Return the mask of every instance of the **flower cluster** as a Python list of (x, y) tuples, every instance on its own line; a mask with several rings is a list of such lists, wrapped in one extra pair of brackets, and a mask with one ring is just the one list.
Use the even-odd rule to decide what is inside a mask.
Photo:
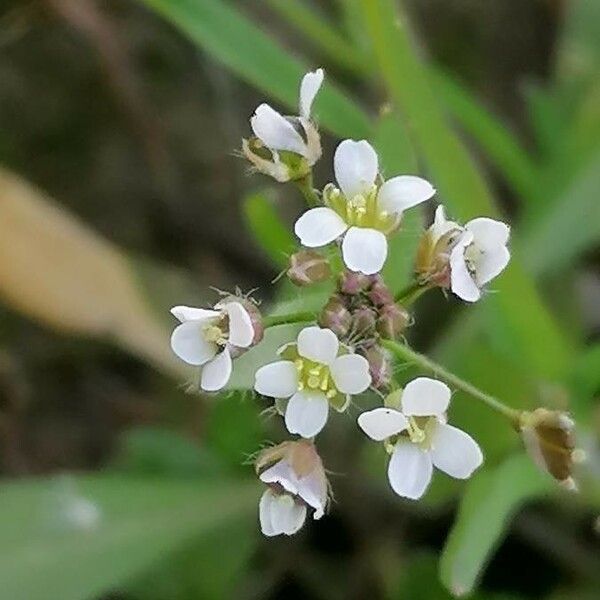
[[(227, 387), (237, 357), (261, 341), (265, 326), (294, 322), (305, 324), (296, 337), (255, 372), (254, 391), (272, 400), (275, 413), (281, 415), (289, 434), (297, 437), (260, 451), (255, 461), (256, 474), (266, 487), (259, 504), (259, 522), (265, 536), (292, 535), (301, 528), (310, 510), (316, 520), (325, 515), (330, 487), (314, 439), (326, 426), (332, 409), (340, 414), (358, 403), (352, 399), (363, 394), (381, 404), (358, 415), (358, 427), (390, 454), (388, 477), (392, 490), (400, 496), (416, 500), (425, 493), (435, 468), (454, 478), (467, 479), (483, 462), (483, 453), (472, 437), (446, 422), (452, 390), (442, 381), (421, 376), (401, 386), (394, 377), (390, 344), (403, 347), (403, 334), (412, 321), (410, 306), (423, 292), (435, 288), (448, 290), (469, 303), (480, 299), (487, 284), (501, 273), (509, 261), (509, 226), (487, 217), (476, 218), (463, 225), (447, 219), (442, 205), (437, 207), (432, 225), (421, 234), (415, 265), (415, 279), (405, 290), (394, 295), (381, 274), (388, 255), (388, 239), (400, 231), (404, 212), (432, 199), (437, 191), (428, 181), (412, 174), (383, 178), (375, 149), (366, 141), (344, 140), (336, 148), (333, 162), (336, 184), (328, 183), (321, 191), (313, 188), (312, 168), (322, 153), (320, 135), (310, 112), (325, 75), (321, 69), (306, 75), (300, 85), (299, 116), (284, 116), (266, 104), (261, 104), (249, 121), (254, 135), (242, 141), (242, 152), (254, 169), (280, 182), (294, 182), (309, 202), (309, 208), (298, 219), (293, 227), (301, 246), (291, 257), (287, 275), (294, 284), (303, 287), (335, 278), (335, 289), (318, 314), (299, 313), (282, 320), (263, 320), (255, 302), (239, 294), (223, 298), (211, 309), (176, 306), (171, 312), (180, 322), (171, 336), (172, 349), (184, 362), (200, 368), (199, 388), (210, 393)], [(570, 431), (565, 422), (536, 411), (517, 423), (531, 451), (556, 477), (567, 482), (572, 464)], [(570, 453), (558, 452), (547, 440), (560, 438)]]

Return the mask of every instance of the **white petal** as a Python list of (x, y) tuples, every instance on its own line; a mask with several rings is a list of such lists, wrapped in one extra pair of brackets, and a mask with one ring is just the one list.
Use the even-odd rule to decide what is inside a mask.
[(412, 499), (418, 499), (423, 495), (431, 480), (432, 472), (432, 463), (429, 454), (410, 442), (399, 442), (396, 446), (392, 455), (388, 468), (388, 476), (392, 489), (400, 496)]
[(279, 361), (268, 364), (258, 369), (255, 375), (255, 383), (254, 388), (257, 393), (274, 398), (289, 398), (298, 390), (298, 372), (295, 365), (292, 361)]
[(219, 317), (220, 313), (219, 311), (183, 306), (182, 305), (173, 307), (170, 311), (180, 322), (205, 320)]
[(232, 370), (232, 360), (229, 350), (225, 349), (212, 360), (203, 366), (201, 376), (201, 388), (206, 391), (216, 391), (221, 389), (226, 385), (230, 378)]
[(479, 288), (468, 270), (465, 260), (465, 249), (472, 241), (472, 233), (466, 231), (458, 241), (452, 251), (450, 257), (451, 281), (451, 288), (454, 293), (465, 301), (472, 302), (478, 301), (481, 295)]
[(335, 334), (329, 329), (312, 326), (303, 329), (299, 334), (297, 340), (298, 348), (298, 353), (303, 357), (316, 362), (331, 365), (337, 356), (339, 346), (339, 342)]
[(266, 536), (271, 537), (279, 534), (277, 533), (273, 527), (271, 518), (272, 504), (275, 499), (275, 495), (271, 490), (267, 489), (262, 495), (259, 504), (259, 519), (262, 533)]
[(424, 179), (414, 176), (398, 176), (387, 181), (381, 186), (378, 196), (379, 207), (390, 213), (400, 213), (429, 199), (434, 195), (436, 191), (430, 183)]
[(247, 310), (238, 302), (231, 302), (224, 305), (224, 309), (227, 313), (229, 317), (229, 336), (228, 341), (233, 345), (242, 348), (246, 348), (251, 345), (254, 337), (254, 330), (250, 316)]
[(510, 227), (503, 222), (485, 217), (470, 220), (464, 227), (473, 233), (475, 244), (480, 248), (484, 250), (493, 249), (507, 244), (510, 233)]
[(447, 410), (451, 396), (451, 390), (447, 385), (440, 381), (425, 377), (419, 377), (409, 382), (405, 387), (402, 393), (401, 399), (402, 411), (406, 416), (438, 416), (443, 414)]
[(306, 146), (300, 135), (294, 128), (292, 124), (276, 111), (266, 104), (261, 104), (256, 110), (254, 115), (250, 120), (252, 129), (255, 134), (267, 147), (272, 149), (289, 151), (301, 154), (305, 153)]
[(260, 480), (266, 483), (278, 483), (288, 492), (295, 495), (298, 493), (298, 479), (293, 470), (288, 462), (284, 460), (281, 460), (267, 469), (260, 474)]
[(334, 156), (334, 169), (337, 183), (348, 200), (370, 191), (375, 182), (378, 171), (378, 157), (372, 146), (366, 141), (343, 140), (338, 146)]
[(316, 510), (313, 517), (316, 520), (320, 519), (324, 514), (327, 502), (327, 481), (323, 472), (315, 470), (307, 476), (299, 480), (298, 485), (298, 495), (310, 506)]
[(363, 431), (372, 439), (376, 441), (382, 441), (391, 436), (399, 433), (408, 427), (408, 422), (405, 416), (400, 412), (390, 408), (381, 407), (369, 411), (363, 412), (358, 418), (358, 424)]
[(459, 429), (444, 423), (439, 423), (433, 434), (431, 456), (435, 466), (454, 478), (467, 479), (483, 463), (483, 455), (480, 448), (473, 438), (463, 431)]
[(292, 535), (298, 531), (302, 526), (305, 520), (306, 514), (306, 506), (296, 503), (292, 497), (286, 494), (282, 494), (274, 497), (270, 505), (271, 523), (274, 531), (278, 534)]
[(445, 234), (455, 229), (460, 230), (463, 228), (457, 223), (446, 219), (445, 210), (444, 205), (439, 205), (436, 209), (434, 221), (430, 228), (434, 243), (438, 241)]
[(336, 212), (329, 208), (325, 207), (318, 207), (309, 210), (299, 217), (295, 225), (295, 233), (300, 240), (302, 245), (313, 248), (323, 246), (333, 241), (345, 232), (348, 227), (346, 223)]
[(342, 248), (343, 258), (346, 265), (350, 270), (369, 275), (377, 273), (382, 269), (386, 259), (388, 250), (387, 240), (384, 234), (374, 229), (356, 227), (352, 227), (347, 231), (342, 244)]
[(187, 363), (196, 366), (203, 365), (214, 357), (218, 351), (218, 346), (215, 344), (206, 340), (204, 336), (203, 329), (205, 325), (203, 321), (186, 321), (177, 326), (173, 332), (171, 338), (171, 346), (174, 353), (181, 359)]
[(478, 285), (482, 286), (490, 281), (501, 273), (506, 267), (510, 259), (510, 252), (506, 246), (502, 246), (481, 253), (475, 262), (475, 268)]
[(344, 394), (359, 394), (365, 391), (371, 385), (371, 376), (369, 370), (369, 363), (364, 357), (356, 354), (348, 354), (337, 357), (331, 365), (330, 368), (331, 375), (337, 389)]
[(313, 102), (323, 82), (324, 76), (324, 70), (320, 68), (315, 71), (307, 73), (302, 80), (300, 88), (300, 100), (299, 104), (300, 112), (300, 116), (309, 119)]
[(319, 433), (326, 423), (328, 415), (328, 402), (325, 394), (318, 392), (306, 392), (305, 391), (294, 394), (288, 403), (285, 415), (285, 423), (288, 431), (293, 434), (298, 434), (305, 438), (311, 438)]

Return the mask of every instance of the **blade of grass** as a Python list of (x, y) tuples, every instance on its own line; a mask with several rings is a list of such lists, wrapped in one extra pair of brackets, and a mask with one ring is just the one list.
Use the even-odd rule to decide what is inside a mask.
[[(284, 104), (293, 112), (297, 112), (299, 83), (303, 75), (311, 69), (294, 58), (229, 3), (223, 0), (141, 0), (146, 4), (168, 19), (197, 44), (243, 79)], [(322, 125), (338, 136), (368, 137), (370, 129), (369, 119), (362, 110), (341, 91), (330, 82), (326, 82), (315, 103), (315, 111)]]

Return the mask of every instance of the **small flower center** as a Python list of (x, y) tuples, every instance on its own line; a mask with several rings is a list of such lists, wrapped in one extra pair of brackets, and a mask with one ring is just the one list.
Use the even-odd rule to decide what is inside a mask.
[(408, 434), (411, 441), (416, 444), (422, 444), (426, 438), (426, 434), (424, 430), (419, 427), (419, 425), (414, 417), (408, 417)]
[(348, 225), (353, 226), (375, 229), (385, 234), (391, 233), (399, 224), (399, 219), (398, 215), (389, 213), (381, 209), (378, 202), (378, 189), (376, 185), (373, 185), (370, 191), (365, 194), (356, 195), (352, 198), (348, 199), (336, 188), (332, 186), (324, 191), (324, 197), (327, 204), (336, 212), (341, 216)]
[(215, 343), (222, 346), (226, 345), (228, 341), (228, 333), (221, 326), (213, 324), (209, 324), (203, 328), (203, 335), (205, 340), (209, 342)]
[(296, 368), (298, 372), (298, 390), (320, 391), (324, 393), (328, 399), (334, 398), (338, 393), (330, 373), (329, 367), (327, 365), (299, 357), (295, 362)]

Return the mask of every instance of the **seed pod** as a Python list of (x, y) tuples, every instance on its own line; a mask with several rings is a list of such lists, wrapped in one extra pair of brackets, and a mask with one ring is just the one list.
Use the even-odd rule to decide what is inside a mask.
[(397, 339), (404, 331), (410, 323), (411, 318), (409, 312), (403, 307), (393, 303), (384, 305), (379, 311), (379, 317), (377, 323), (377, 332), (385, 339)]
[(564, 412), (539, 408), (531, 412), (527, 411), (522, 412), (519, 419), (518, 428), (526, 448), (529, 454), (538, 467), (552, 475), (556, 480), (569, 489), (575, 490), (576, 486), (573, 476), (574, 457), (576, 454), (574, 436), (574, 421)]
[(319, 317), (319, 326), (331, 329), (337, 336), (342, 338), (348, 334), (352, 321), (352, 317), (345, 305), (342, 298), (338, 295), (334, 295), (329, 300), (323, 309)]
[(319, 253), (313, 250), (302, 250), (290, 256), (289, 267), (287, 273), (288, 277), (294, 284), (302, 287), (325, 281), (331, 277), (331, 268), (328, 260)]

